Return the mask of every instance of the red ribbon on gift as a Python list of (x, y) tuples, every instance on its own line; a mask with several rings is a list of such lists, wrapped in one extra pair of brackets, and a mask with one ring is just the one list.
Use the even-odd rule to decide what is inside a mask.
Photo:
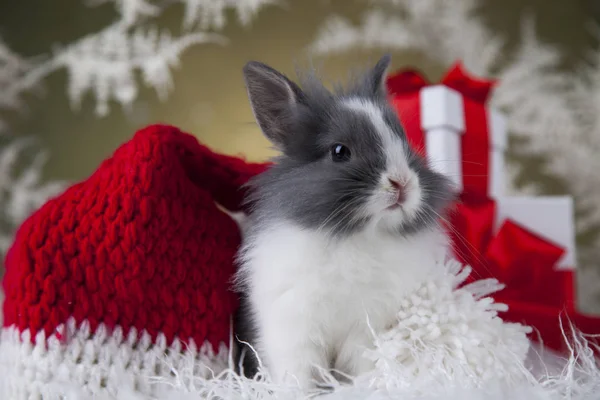
[[(463, 187), (482, 195), (486, 195), (488, 190), (490, 136), (489, 138), (487, 115), (485, 104), (496, 81), (479, 79), (468, 75), (460, 62), (452, 66), (448, 73), (443, 77), (440, 83), (462, 94), (465, 117), (465, 132), (461, 138), (461, 153), (463, 177)], [(431, 84), (422, 75), (414, 70), (406, 69), (388, 77), (387, 82), (387, 87), (390, 99), (403, 123), (409, 141), (418, 152), (424, 155), (425, 147), (425, 141), (424, 134), (421, 128), (421, 117), (419, 96), (420, 90)]]
[(449, 232), (453, 245), (456, 258), (464, 264), (472, 267), (474, 272), (469, 280), (495, 278), (506, 285), (505, 289), (493, 295), (495, 300), (508, 305), (509, 310), (501, 315), (506, 321), (519, 322), (534, 328), (532, 339), (541, 339), (546, 346), (557, 351), (568, 351), (560, 325), (561, 320), (568, 337), (571, 323), (585, 334), (600, 334), (600, 318), (583, 315), (576, 308), (573, 270), (558, 270), (554, 267), (565, 252), (563, 248), (530, 231), (516, 222), (507, 218), (496, 232), (494, 226), (496, 211), (495, 200), (472, 193), (463, 193), (460, 200), (451, 216), (450, 222), (452, 227)]
[[(461, 63), (456, 63), (442, 79), (440, 83), (462, 94), (465, 117), (465, 129), (461, 143), (463, 179), (463, 193), (450, 220), (451, 225), (450, 234), (457, 259), (474, 269), (469, 281), (486, 278), (495, 278), (507, 286), (493, 296), (495, 300), (509, 305), (509, 310), (501, 315), (506, 321), (519, 322), (534, 328), (532, 339), (541, 339), (546, 347), (563, 352), (568, 350), (564, 335), (569, 336), (571, 323), (584, 334), (600, 334), (600, 318), (583, 315), (576, 308), (573, 270), (556, 270), (555, 266), (564, 253), (564, 249), (540, 236), (533, 233), (518, 223), (509, 219), (504, 221), (499, 229), (495, 230), (496, 203), (488, 195), (489, 159), (491, 142), (488, 130), (486, 103), (495, 82), (472, 77), (466, 73)], [(386, 83), (391, 100), (403, 124), (409, 141), (415, 149), (424, 155), (425, 141), (421, 125), (419, 91), (430, 84), (422, 75), (413, 70), (405, 70), (389, 77)]]

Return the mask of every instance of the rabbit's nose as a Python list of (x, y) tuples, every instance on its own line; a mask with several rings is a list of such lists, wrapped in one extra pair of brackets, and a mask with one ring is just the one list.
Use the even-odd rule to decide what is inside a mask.
[(405, 185), (397, 180), (390, 178), (388, 178), (389, 181), (392, 187), (396, 190), (397, 194), (397, 203), (401, 203), (401, 202), (405, 201), (406, 197), (405, 189)]
[(392, 187), (393, 187), (396, 189), (403, 189), (404, 187), (404, 185), (400, 182), (397, 180), (390, 178), (388, 178), (389, 181)]

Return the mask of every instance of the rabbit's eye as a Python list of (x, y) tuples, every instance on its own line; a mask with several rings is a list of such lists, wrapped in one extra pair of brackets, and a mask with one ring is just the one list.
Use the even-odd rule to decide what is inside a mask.
[(347, 161), (350, 159), (351, 155), (350, 149), (346, 146), (338, 143), (339, 144), (334, 144), (331, 148), (331, 156), (333, 161), (336, 162), (342, 162)]

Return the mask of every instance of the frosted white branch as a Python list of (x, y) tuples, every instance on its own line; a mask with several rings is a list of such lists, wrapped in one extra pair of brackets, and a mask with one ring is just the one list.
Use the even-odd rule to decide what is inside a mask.
[[(225, 38), (216, 34), (201, 32), (190, 32), (180, 37), (172, 37), (168, 31), (159, 32), (157, 28), (147, 28), (135, 27), (139, 22), (149, 17), (159, 15), (163, 9), (147, 0), (85, 0), (88, 7), (113, 2), (121, 18), (114, 24), (97, 33), (91, 34), (63, 47), (51, 56), (43, 58), (43, 62), (27, 63), (0, 41), (0, 108), (20, 108), (19, 96), (41, 83), (46, 76), (59, 69), (66, 68), (69, 76), (68, 93), (73, 107), (78, 108), (85, 93), (92, 92), (96, 99), (96, 113), (102, 117), (108, 114), (110, 101), (115, 100), (125, 107), (130, 106), (139, 92), (134, 75), (141, 70), (145, 84), (155, 89), (160, 99), (164, 100), (172, 87), (171, 68), (178, 66), (180, 55), (190, 46), (203, 43), (226, 44)], [(188, 28), (198, 24), (204, 30), (212, 27), (220, 29), (225, 25), (225, 11), (230, 8), (235, 10), (241, 23), (247, 25), (261, 8), (269, 4), (275, 4), (278, 0), (174, 0), (166, 4), (181, 3), (185, 6), (184, 23)], [(5, 125), (0, 119), (0, 131), (5, 130)]]
[(0, 229), (0, 255), (4, 254), (11, 242), (14, 229), (22, 222), (35, 210), (51, 197), (57, 194), (64, 189), (66, 183), (55, 181), (48, 183), (42, 183), (42, 171), (48, 156), (46, 152), (38, 152), (33, 158), (32, 162), (19, 172), (16, 168), (25, 150), (33, 145), (32, 139), (17, 139), (3, 145), (0, 151), (0, 226), (10, 229)]
[(248, 25), (259, 11), (262, 8), (268, 5), (278, 4), (279, 0), (179, 0), (185, 6), (184, 17), (184, 26), (189, 29), (197, 26), (203, 30), (214, 28), (218, 30), (224, 28), (226, 21), (226, 10), (231, 9), (235, 10), (239, 21), (243, 25)]
[(118, 24), (110, 27), (99, 33), (85, 37), (57, 53), (55, 57), (57, 64), (66, 68), (69, 75), (68, 93), (74, 107), (78, 108), (84, 93), (91, 90), (95, 95), (97, 104), (96, 111), (99, 115), (107, 115), (109, 111), (108, 102), (113, 99), (125, 106), (131, 105), (138, 93), (134, 75), (137, 69), (141, 71), (146, 85), (155, 89), (160, 99), (165, 100), (172, 86), (171, 67), (177, 67), (181, 53), (193, 44), (206, 43), (226, 44), (226, 40), (219, 35), (206, 33), (191, 33), (176, 39), (167, 32), (160, 32), (156, 29), (138, 29), (130, 33)]
[(51, 62), (46, 61), (35, 64), (22, 58), (11, 50), (0, 37), (0, 109), (16, 109), (23, 107), (19, 97), (24, 91), (29, 90), (36, 86), (42, 78), (51, 73), (55, 69)]
[(177, 38), (172, 37), (168, 31), (159, 32), (156, 28), (140, 29), (131, 32), (118, 22), (98, 33), (89, 35), (59, 50), (48, 60), (31, 66), (20, 62), (7, 48), (0, 47), (0, 64), (4, 59), (7, 66), (0, 65), (0, 108), (16, 108), (20, 106), (19, 95), (41, 83), (44, 78), (56, 70), (65, 68), (69, 74), (68, 94), (74, 108), (79, 108), (84, 93), (92, 91), (96, 99), (96, 113), (101, 116), (107, 115), (109, 111), (108, 102), (114, 99), (124, 106), (130, 106), (138, 94), (135, 72), (141, 71), (145, 84), (155, 89), (160, 99), (164, 100), (172, 87), (171, 68), (178, 66), (180, 55), (192, 45), (203, 43), (213, 43), (223, 45), (228, 42), (220, 35), (200, 32), (187, 34)]
[(116, 9), (121, 16), (121, 20), (120, 22), (126, 26), (131, 26), (142, 19), (159, 15), (161, 10), (158, 6), (151, 4), (145, 0), (86, 0), (85, 2), (87, 6), (94, 7), (108, 3), (114, 3)]
[[(88, 6), (95, 6), (113, 1), (121, 17), (116, 23), (97, 33), (88, 35), (77, 41), (62, 48), (49, 57), (37, 57), (44, 60), (33, 63), (27, 62), (12, 51), (0, 39), (0, 109), (21, 107), (20, 95), (40, 84), (46, 76), (59, 69), (66, 68), (69, 76), (68, 93), (73, 107), (79, 107), (84, 93), (91, 91), (96, 96), (96, 114), (103, 116), (108, 114), (110, 100), (116, 100), (124, 106), (130, 106), (138, 92), (134, 75), (137, 70), (141, 71), (146, 85), (155, 89), (160, 99), (164, 100), (172, 86), (171, 68), (178, 65), (180, 55), (190, 46), (202, 43), (226, 44), (226, 40), (222, 36), (203, 32), (192, 32), (177, 38), (172, 37), (167, 31), (160, 32), (155, 28), (131, 28), (135, 23), (147, 17), (159, 15), (161, 9), (146, 0), (87, 0)], [(185, 6), (185, 24), (190, 25), (198, 23), (204, 28), (214, 27), (221, 28), (225, 25), (225, 9), (232, 8), (236, 10), (241, 23), (247, 24), (264, 5), (276, 3), (274, 0), (248, 0), (244, 1), (222, 0), (181, 0)], [(4, 123), (0, 120), (0, 132), (7, 129)]]
[[(367, 11), (361, 23), (354, 27), (349, 21), (338, 16), (333, 16), (328, 18), (310, 47), (311, 51), (316, 54), (339, 53), (358, 48), (383, 48), (397, 50), (419, 50), (432, 59), (442, 63), (450, 63), (460, 59), (473, 73), (483, 73), (488, 71), (502, 53), (503, 42), (489, 33), (474, 16), (477, 1), (446, 2), (438, 0), (385, 0), (377, 3), (391, 3), (398, 9), (393, 11), (378, 9)], [(456, 29), (457, 23), (462, 23), (460, 31)]]
[[(183, 25), (187, 30), (197, 27), (203, 30), (213, 29), (220, 30), (226, 26), (226, 10), (234, 10), (240, 23), (245, 26), (249, 24), (259, 11), (265, 6), (276, 4), (281, 0), (169, 0), (162, 5), (171, 5), (179, 3), (184, 7)], [(127, 26), (131, 26), (146, 18), (158, 16), (163, 8), (144, 0), (85, 0), (86, 4), (93, 7), (107, 3), (114, 3), (115, 8), (121, 17), (121, 23)]]
[(405, 22), (380, 10), (366, 12), (361, 26), (355, 27), (347, 20), (339, 16), (332, 16), (328, 18), (317, 36), (316, 40), (311, 44), (310, 49), (314, 54), (324, 54), (341, 53), (357, 48), (369, 48), (416, 49), (421, 48), (421, 40)]

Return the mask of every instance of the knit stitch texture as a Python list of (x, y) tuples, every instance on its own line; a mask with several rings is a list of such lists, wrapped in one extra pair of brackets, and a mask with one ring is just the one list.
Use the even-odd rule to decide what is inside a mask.
[(230, 279), (234, 271), (234, 256), (241, 240), (237, 224), (215, 205), (215, 201), (231, 211), (239, 210), (244, 193), (241, 187), (251, 177), (263, 171), (266, 165), (248, 163), (238, 158), (217, 154), (199, 143), (194, 137), (169, 126), (154, 125), (137, 132), (133, 139), (123, 145), (86, 180), (73, 186), (38, 210), (18, 230), (14, 244), (7, 254), (3, 288), (5, 293), (3, 326), (29, 332), (31, 342), (43, 331), (45, 337), (62, 334), (56, 329), (72, 319), (77, 326), (85, 322), (93, 333), (99, 326), (110, 330), (118, 327), (126, 336), (133, 327), (137, 333), (147, 332), (154, 342), (158, 335), (164, 335), (168, 347), (176, 338), (186, 345), (191, 339), (197, 346), (209, 342), (216, 352), (221, 344), (229, 342), (231, 317), (238, 300), (230, 288)]

